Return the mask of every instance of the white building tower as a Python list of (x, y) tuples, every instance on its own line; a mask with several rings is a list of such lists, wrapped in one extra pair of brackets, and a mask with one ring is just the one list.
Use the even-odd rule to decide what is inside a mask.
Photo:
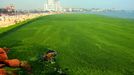
[(46, 0), (46, 3), (44, 5), (44, 11), (61, 11), (62, 9), (61, 4), (60, 6), (60, 1), (58, 0)]

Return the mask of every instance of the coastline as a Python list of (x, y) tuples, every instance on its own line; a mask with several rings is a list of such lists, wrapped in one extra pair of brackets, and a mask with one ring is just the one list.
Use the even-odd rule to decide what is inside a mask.
[(0, 19), (1, 17), (0, 24), (0, 28), (8, 27), (16, 24), (27, 20), (30, 19), (36, 18), (40, 16), (44, 16), (49, 14), (26, 14), (24, 15), (20, 15), (6, 16), (1, 16)]
[(64, 12), (52, 12), (48, 13), (39, 13), (31, 14), (33, 13), (27, 14), (18, 15), (8, 16), (0, 16), (0, 28), (4, 28), (7, 27), (20, 23), (29, 19), (32, 19), (37, 18), (41, 16), (44, 16), (56, 14), (61, 14)]

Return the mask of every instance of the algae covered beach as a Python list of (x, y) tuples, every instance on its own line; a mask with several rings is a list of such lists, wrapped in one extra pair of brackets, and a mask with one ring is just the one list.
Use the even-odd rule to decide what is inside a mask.
[[(88, 14), (56, 14), (58, 15), (54, 15), (44, 16), (37, 19), (28, 23), (25, 23), (19, 27), (8, 30), (3, 29), (5, 33), (2, 33), (2, 29), (1, 28), (0, 41), (0, 47), (6, 46), (11, 48), (11, 52), (9, 52), (9, 57), (12, 58), (17, 58), (22, 60), (26, 60), (31, 62), (36, 60), (38, 56), (48, 48), (56, 50), (58, 52), (57, 61), (59, 65), (63, 68), (68, 68), (69, 72), (70, 75), (134, 75), (134, 25), (134, 21), (133, 19), (129, 19), (113, 18), (104, 16)], [(41, 65), (39, 64), (33, 65), (33, 70), (36, 70), (40, 68), (38, 65)], [(39, 75), (44, 75), (43, 73)]]

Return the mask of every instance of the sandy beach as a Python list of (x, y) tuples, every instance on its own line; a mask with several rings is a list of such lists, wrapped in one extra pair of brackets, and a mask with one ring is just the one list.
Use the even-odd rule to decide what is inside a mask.
[(40, 16), (51, 15), (47, 13), (42, 13), (40, 14), (28, 14), (16, 15), (10, 16), (8, 15), (0, 16), (0, 28), (5, 27), (7, 27), (15, 24), (26, 20), (28, 19), (32, 19)]

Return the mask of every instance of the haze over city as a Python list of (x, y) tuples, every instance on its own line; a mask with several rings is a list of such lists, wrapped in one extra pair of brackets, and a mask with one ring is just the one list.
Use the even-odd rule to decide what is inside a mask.
[[(130, 10), (134, 10), (134, 0), (60, 0), (62, 6), (65, 7), (81, 8), (113, 8), (117, 9)], [(16, 6), (16, 9), (22, 9), (26, 10), (33, 9), (43, 9), (43, 6), (46, 1), (47, 0), (0, 0), (1, 1), (0, 4), (0, 8), (1, 8), (10, 4), (12, 4)]]

